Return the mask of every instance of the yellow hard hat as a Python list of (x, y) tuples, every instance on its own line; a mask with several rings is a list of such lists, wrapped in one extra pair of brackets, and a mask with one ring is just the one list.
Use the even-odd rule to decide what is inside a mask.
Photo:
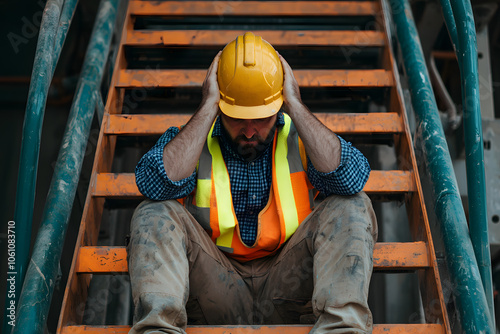
[(274, 48), (266, 41), (250, 32), (239, 36), (225, 47), (221, 55), (218, 68), (218, 81), (221, 98), (219, 104), (221, 111), (229, 117), (244, 119), (253, 119), (270, 117), (278, 112), (283, 102), (282, 90), (283, 86), (283, 71), (281, 62)]

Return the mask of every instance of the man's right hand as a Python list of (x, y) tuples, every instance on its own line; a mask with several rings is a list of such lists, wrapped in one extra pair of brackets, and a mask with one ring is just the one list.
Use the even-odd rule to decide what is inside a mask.
[(213, 60), (208, 70), (202, 86), (202, 105), (207, 104), (214, 104), (218, 105), (220, 99), (220, 95), (217, 77), (217, 73), (218, 67), (219, 62), (222, 51), (219, 51)]
[(165, 171), (170, 180), (177, 181), (184, 179), (192, 174), (198, 161), (209, 131), (219, 112), (220, 93), (217, 78), (217, 71), (221, 52), (218, 52), (207, 72), (207, 74), (202, 86), (202, 101), (199, 108), (189, 121), (175, 137), (164, 147), (163, 154), (163, 159)]

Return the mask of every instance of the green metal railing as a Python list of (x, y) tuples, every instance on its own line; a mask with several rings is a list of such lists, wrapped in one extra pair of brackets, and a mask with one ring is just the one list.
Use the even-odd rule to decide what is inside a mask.
[[(46, 203), (42, 220), (22, 289), (16, 319), (16, 325), (13, 329), (13, 333), (43, 333), (49, 309), (68, 223), (78, 183), (94, 112), (96, 108), (96, 93), (99, 89), (108, 55), (114, 27), (119, 0), (103, 0), (100, 5), (90, 41), (84, 61), (82, 71), (72, 105)], [(39, 107), (41, 111), (36, 123), (39, 127), (38, 134), (40, 133), (44, 104)], [(47, 74), (39, 69), (33, 73), (33, 77)], [(50, 48), (36, 57), (49, 58), (44, 53), (51, 53)], [(47, 90), (51, 79), (46, 79), (43, 87)], [(32, 178), (36, 178), (36, 167), (30, 174)], [(27, 145), (23, 138), (23, 147), (33, 147)], [(38, 157), (38, 150), (36, 150), (36, 160)], [(31, 230), (31, 224), (26, 228)], [(27, 190), (35, 191), (32, 187)], [(25, 207), (26, 211), (31, 207)]]
[(469, 230), (481, 277), (492, 319), (494, 321), (493, 289), (490, 250), (488, 232), (488, 224), (486, 200), (486, 189), (483, 144), (482, 123), (480, 107), (478, 71), (478, 59), (475, 27), (472, 8), (469, 0), (440, 0), (443, 2), (450, 1), (453, 9), (453, 16), (458, 34), (456, 52), (461, 74), (462, 84), (462, 95), (464, 119), (465, 145), (469, 215)]
[[(404, 66), (408, 77), (413, 105), (417, 121), (417, 135), (422, 136), (425, 163), (430, 175), (434, 194), (434, 209), (442, 230), (448, 266), (452, 281), (453, 291), (461, 321), (462, 329), (467, 333), (494, 333), (494, 321), (488, 305), (488, 296), (484, 288), (470, 236), (448, 148), (426, 66), (424, 57), (408, 0), (390, 0), (392, 12), (403, 57)], [(477, 193), (485, 190), (484, 185), (484, 169), (482, 157), (482, 142), (480, 117), (478, 105), (479, 100), (477, 95), (467, 95), (468, 99), (478, 99), (464, 108), (466, 127), (465, 142), (471, 141), (477, 154), (467, 156), (467, 165), (476, 164), (480, 167), (475, 170), (473, 175), (468, 169), (468, 179), (475, 177), (478, 183), (482, 183), (482, 187), (469, 188), (469, 198), (473, 201), (484, 201), (485, 197)], [(458, 0), (443, 6), (444, 14), (455, 13), (454, 20), (446, 19), (449, 25), (452, 20), (455, 27), (450, 27), (450, 34), (453, 42), (462, 41), (456, 50), (464, 56), (459, 56), (459, 61), (467, 55), (471, 59), (463, 61), (462, 81), (466, 81), (465, 86), (469, 89), (478, 91), (477, 78), (477, 71), (474, 72), (472, 43), (475, 39), (475, 29), (456, 29), (455, 21), (464, 19), (463, 13), (457, 14), (457, 3), (465, 0)], [(478, 211), (471, 212), (471, 225), (476, 224), (479, 217), (472, 218)], [(478, 246), (484, 249), (489, 247), (486, 229), (486, 242)], [(472, 11), (466, 11), (467, 20), (472, 20), (473, 27)], [(470, 78), (476, 74), (476, 81)], [(463, 3), (459, 7), (467, 8)], [(491, 272), (488, 278), (491, 284)], [(478, 208), (483, 207), (479, 202)], [(461, 48), (468, 48), (467, 52)], [(483, 275), (488, 275), (485, 270)]]
[(464, 117), (465, 145), (467, 177), (468, 200), (469, 208), (470, 234), (489, 308), (494, 320), (493, 291), (491, 260), (488, 235), (488, 224), (486, 198), (482, 126), (480, 108), (478, 76), (478, 65), (475, 28), (470, 1), (440, 0), (446, 25), (455, 51), (462, 78), (462, 96)]
[[(15, 271), (15, 285), (16, 291), (20, 291), (28, 263), (30, 246), (36, 181), (42, 126), (48, 91), (59, 58), (78, 0), (49, 0), (46, 4), (41, 24), (29, 91), (27, 107), (24, 122), (18, 178), (14, 218), (17, 230), (23, 233), (16, 233), (16, 242)], [(6, 306), (2, 333), (8, 333), (12, 327), (7, 323), (13, 319)], [(5, 305), (9, 305), (12, 301), (17, 306), (19, 295), (11, 296), (6, 292)]]

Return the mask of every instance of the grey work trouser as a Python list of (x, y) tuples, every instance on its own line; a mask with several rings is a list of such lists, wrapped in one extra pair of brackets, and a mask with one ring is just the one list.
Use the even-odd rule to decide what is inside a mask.
[(372, 316), (367, 304), (368, 289), (372, 271), (373, 246), (377, 236), (377, 226), (370, 199), (363, 193), (352, 196), (331, 196), (325, 199), (304, 221), (276, 255), (242, 263), (229, 258), (217, 248), (208, 235), (186, 209), (175, 200), (161, 202), (145, 201), (139, 205), (134, 214), (131, 225), (131, 237), (128, 249), (129, 270), (135, 307), (134, 325), (129, 333), (184, 333), (188, 322), (194, 325), (316, 323), (310, 333), (370, 333), (372, 329)]

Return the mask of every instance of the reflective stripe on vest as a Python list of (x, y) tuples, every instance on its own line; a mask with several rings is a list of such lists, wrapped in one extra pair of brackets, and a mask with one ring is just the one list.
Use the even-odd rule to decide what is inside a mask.
[(312, 187), (307, 179), (304, 169), (305, 164), (302, 160), (305, 156), (304, 146), (299, 144), (298, 134), (288, 115), (284, 114), (285, 120), (285, 125), (277, 131), (273, 144), (272, 173), (272, 182), (269, 202), (259, 215), (257, 240), (253, 246), (247, 246), (241, 241), (237, 220), (232, 202), (229, 174), (221, 153), (218, 138), (212, 137), (213, 125), (210, 131), (200, 157), (198, 172), (197, 185), (194, 197), (186, 201), (186, 206), (196, 219), (211, 235), (212, 239), (220, 249), (224, 250), (231, 256), (243, 261), (265, 256), (277, 250), (296, 230), (301, 222), (312, 211)]

